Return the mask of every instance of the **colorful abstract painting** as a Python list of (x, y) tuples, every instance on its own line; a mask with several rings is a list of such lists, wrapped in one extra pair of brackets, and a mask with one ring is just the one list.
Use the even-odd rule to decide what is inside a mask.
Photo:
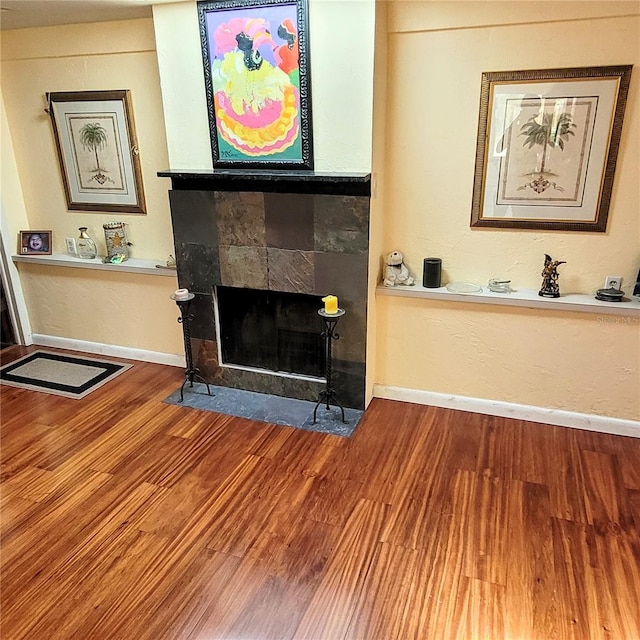
[(214, 167), (313, 169), (311, 129), (309, 66), (306, 27), (306, 3), (298, 1), (246, 2), (235, 0), (225, 0), (217, 2), (198, 2), (206, 91), (207, 95)]

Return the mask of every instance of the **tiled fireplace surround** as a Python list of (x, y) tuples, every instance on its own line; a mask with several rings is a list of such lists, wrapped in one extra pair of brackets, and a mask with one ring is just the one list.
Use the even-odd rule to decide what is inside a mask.
[[(312, 172), (251, 172), (225, 171), (211, 173), (166, 171), (157, 175), (173, 179), (169, 195), (176, 254), (179, 286), (193, 292), (191, 335), (195, 365), (206, 380), (212, 384), (306, 400), (316, 400), (324, 384), (318, 381), (219, 366), (214, 307), (214, 286), (221, 286), (318, 295), (336, 294), (345, 313), (336, 327), (341, 338), (333, 343), (333, 380), (339, 402), (346, 407), (364, 410), (370, 191), (370, 174), (323, 174)], [(324, 327), (318, 315), (308, 320), (320, 333)]]

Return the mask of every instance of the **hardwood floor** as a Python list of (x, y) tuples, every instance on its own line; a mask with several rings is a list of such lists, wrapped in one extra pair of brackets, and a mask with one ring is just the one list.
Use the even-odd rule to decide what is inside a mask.
[[(373, 640), (610, 638), (640, 640), (640, 440), (376, 399), (349, 440), (161, 403), (182, 381), (181, 369), (136, 362), (133, 368), (81, 401), (2, 386), (1, 419), (2, 639), (147, 640)], [(25, 352), (22, 347), (2, 351), (3, 364)]]

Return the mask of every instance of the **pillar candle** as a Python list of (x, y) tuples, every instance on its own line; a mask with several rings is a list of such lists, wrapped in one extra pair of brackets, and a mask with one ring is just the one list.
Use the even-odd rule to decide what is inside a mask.
[(185, 300), (189, 297), (189, 293), (188, 289), (177, 289), (174, 294), (175, 298), (178, 300)]
[(321, 299), (325, 304), (325, 310), (324, 308), (325, 313), (330, 314), (336, 314), (338, 311), (338, 298), (333, 295), (329, 295)]

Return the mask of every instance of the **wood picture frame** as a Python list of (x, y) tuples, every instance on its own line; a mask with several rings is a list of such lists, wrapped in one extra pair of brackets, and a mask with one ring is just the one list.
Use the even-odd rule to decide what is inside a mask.
[(605, 232), (606, 228), (632, 65), (482, 73), (482, 80), (471, 220), (471, 227)]
[(19, 233), (18, 254), (23, 255), (52, 255), (52, 230), (21, 230)]
[(313, 170), (313, 155), (310, 71), (307, 0), (217, 0), (197, 2), (212, 155), (214, 169)]
[(49, 107), (68, 209), (73, 210), (139, 214), (145, 214), (145, 203), (141, 170), (129, 90), (113, 90), (111, 91), (55, 92), (47, 94)]

